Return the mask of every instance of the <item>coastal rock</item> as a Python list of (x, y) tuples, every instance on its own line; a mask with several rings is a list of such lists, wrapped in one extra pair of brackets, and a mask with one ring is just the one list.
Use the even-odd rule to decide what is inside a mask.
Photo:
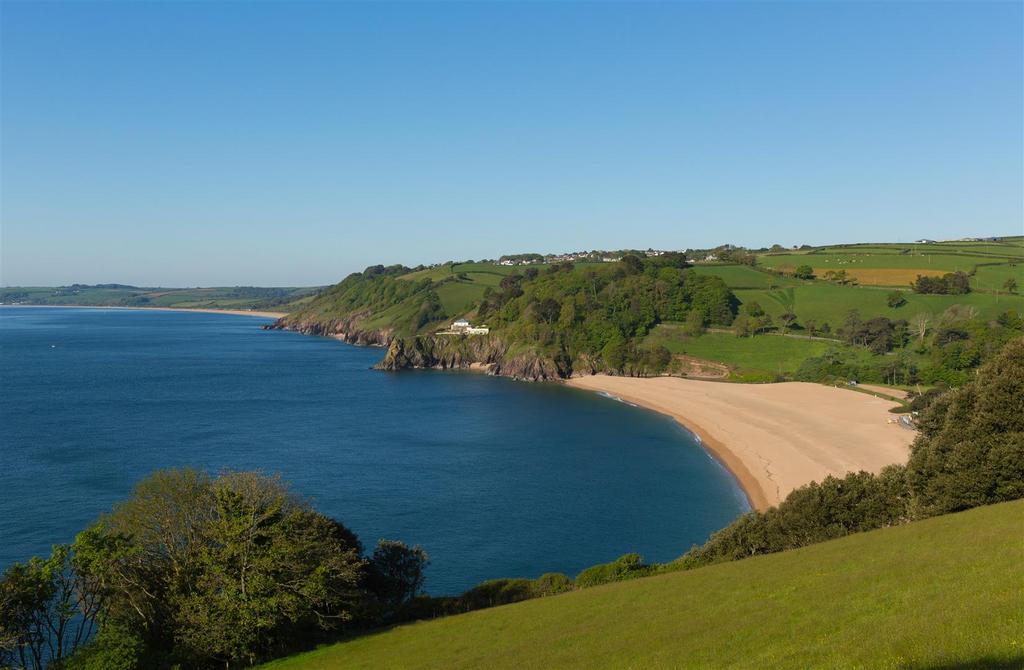
[(464, 369), (482, 366), (489, 374), (508, 377), (525, 381), (540, 381), (567, 378), (572, 370), (560, 367), (554, 359), (531, 351), (522, 351), (511, 354), (508, 345), (500, 338), (493, 336), (420, 336), (408, 338), (393, 338), (384, 359), (375, 367), (382, 370), (397, 370), (413, 368), (426, 369)]
[[(327, 319), (284, 317), (263, 328), (269, 330), (288, 330), (308, 335), (332, 337), (354, 345), (388, 347), (385, 356), (374, 368), (380, 370), (425, 369), (483, 369), (489, 374), (525, 381), (539, 381), (564, 379), (573, 375), (572, 365), (566, 358), (549, 356), (530, 349), (512, 351), (504, 340), (496, 336), (470, 336), (440, 335), (400, 337), (390, 329), (369, 329), (361, 326), (368, 314), (356, 313), (343, 318)], [(584, 365), (578, 372), (592, 375), (591, 365)]]
[(282, 317), (275, 322), (263, 327), (268, 330), (289, 330), (308, 335), (331, 337), (356, 345), (386, 347), (393, 340), (393, 332), (389, 329), (366, 329), (359, 326), (366, 314), (354, 314), (345, 318), (324, 320), (306, 319), (297, 319), (290, 316)]

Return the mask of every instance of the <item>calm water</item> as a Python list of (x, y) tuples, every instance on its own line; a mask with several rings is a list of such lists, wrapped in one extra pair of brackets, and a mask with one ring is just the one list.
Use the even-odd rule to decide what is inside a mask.
[(185, 465), (215, 471), (225, 468), (277, 471), (322, 511), (351, 526), (369, 546), (382, 536), (422, 544), (432, 557), (426, 589), (435, 594), (454, 593), (488, 578), (576, 571), (633, 550), (657, 562), (676, 557), (748, 508), (734, 481), (683, 429), (667, 418), (589, 393), (545, 384), (528, 384), (467, 373), (417, 372), (385, 373), (368, 370), (383, 351), (346, 345), (333, 340), (258, 329), (264, 320), (246, 316), (112, 310), (0, 308), (0, 567), (47, 551), (51, 543), (64, 542), (130, 491), (132, 484), (156, 468)]

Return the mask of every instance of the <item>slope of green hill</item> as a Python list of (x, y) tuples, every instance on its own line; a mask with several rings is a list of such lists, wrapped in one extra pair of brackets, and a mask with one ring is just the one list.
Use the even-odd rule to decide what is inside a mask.
[(796, 550), (698, 569), (635, 580), (399, 627), (268, 664), (266, 670), (327, 670), (359, 668), (742, 668), (1024, 668), (1024, 501), (1015, 501), (852, 536)]

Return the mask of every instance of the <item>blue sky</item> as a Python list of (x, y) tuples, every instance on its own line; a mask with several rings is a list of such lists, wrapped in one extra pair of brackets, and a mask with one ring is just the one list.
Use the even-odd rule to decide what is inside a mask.
[(7, 285), (112, 282), (148, 285), (327, 284), (369, 264), (491, 257), (513, 252), (632, 247), (695, 248), (729, 242), (751, 246), (1021, 233), (1024, 226), (1024, 64), (1022, 3), (427, 3), (76, 2), (2, 3), (2, 212), (0, 282)]

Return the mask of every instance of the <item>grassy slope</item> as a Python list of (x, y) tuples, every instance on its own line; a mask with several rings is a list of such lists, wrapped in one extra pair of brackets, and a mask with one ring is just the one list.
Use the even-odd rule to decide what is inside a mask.
[(684, 354), (707, 360), (724, 363), (738, 369), (739, 376), (752, 372), (774, 374), (792, 373), (808, 358), (822, 355), (829, 349), (854, 350), (844, 344), (788, 336), (764, 335), (746, 338), (737, 338), (734, 334), (712, 332), (696, 337), (689, 337), (683, 334), (681, 326), (674, 324), (661, 324), (654, 329), (644, 342), (646, 346), (663, 345), (673, 353)]
[(789, 552), (617, 584), (405, 626), (269, 664), (266, 670), (327, 670), (358, 668), (657, 668), (1007, 668), (1024, 664), (1024, 603), (1020, 567), (1024, 560), (1024, 500), (857, 535)]

